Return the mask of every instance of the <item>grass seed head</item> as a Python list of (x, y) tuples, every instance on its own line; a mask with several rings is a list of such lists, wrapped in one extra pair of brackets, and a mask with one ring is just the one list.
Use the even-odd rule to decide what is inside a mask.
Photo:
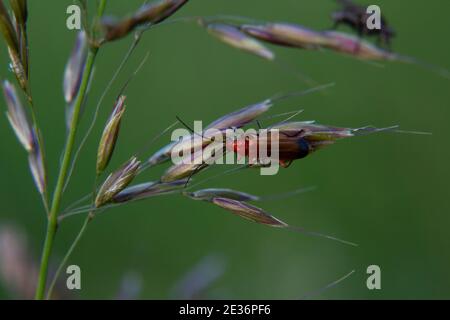
[(109, 175), (101, 187), (99, 191), (95, 200), (95, 206), (98, 208), (112, 201), (113, 197), (123, 190), (132, 182), (136, 175), (140, 166), (140, 161), (138, 161), (134, 156), (124, 164), (117, 170)]
[(28, 11), (27, 0), (10, 0), (10, 4), (17, 24), (22, 28), (25, 28), (28, 16)]
[(161, 177), (160, 180), (165, 183), (172, 182), (183, 179), (188, 178), (197, 173), (208, 167), (206, 160), (202, 152), (198, 152), (200, 153), (195, 153), (191, 155), (187, 155), (186, 158), (190, 156), (191, 160), (189, 163), (187, 161), (183, 161), (177, 164), (175, 164), (168, 168), (165, 172)]
[(105, 127), (98, 147), (97, 158), (97, 164), (96, 168), (97, 174), (101, 174), (107, 166), (112, 156), (116, 144), (120, 129), (121, 120), (125, 110), (124, 102), (126, 97), (122, 95), (118, 99), (115, 104), (113, 111)]
[(11, 69), (15, 75), (21, 87), (26, 94), (29, 95), (28, 82), (28, 49), (26, 29), (27, 9), (26, 1), (20, 0), (10, 1), (14, 16), (11, 18), (7, 10), (2, 1), (0, 1), (0, 32), (2, 33), (6, 43), (11, 62)]
[(172, 15), (185, 4), (189, 1), (187, 0), (159, 0), (157, 1), (151, 2), (144, 5), (132, 15), (130, 17), (120, 20), (109, 17), (103, 19), (102, 24), (105, 33), (104, 36), (105, 41), (112, 41), (117, 40), (126, 36), (136, 28), (143, 25), (154, 25), (163, 21)]
[(209, 23), (203, 22), (202, 24), (204, 25), (209, 33), (221, 41), (235, 48), (271, 61), (275, 59), (275, 54), (270, 50), (258, 41), (239, 30), (239, 28), (234, 26), (222, 23)]
[(361, 39), (351, 34), (343, 33), (344, 32), (329, 31), (324, 34), (329, 38), (328, 44), (324, 46), (329, 49), (355, 57), (360, 59), (367, 60), (395, 60), (397, 56), (394, 54), (376, 46), (369, 42)]
[(8, 110), (7, 115), (9, 121), (18, 139), (23, 146), (27, 152), (31, 152), (35, 148), (35, 144), (36, 138), (33, 130), (30, 124), (26, 113), (14, 87), (8, 80), (3, 82), (3, 90)]
[[(47, 179), (45, 167), (42, 152), (37, 141), (35, 141), (35, 147), (32, 152), (29, 153), (29, 166), (35, 183), (38, 190), (43, 195), (46, 191), (47, 183)], [(35, 133), (34, 136), (37, 137), (37, 133)]]
[(276, 227), (287, 227), (288, 225), (280, 220), (274, 217), (267, 213), (262, 209), (244, 202), (226, 198), (212, 198), (212, 203), (241, 217), (254, 222), (271, 226)]
[[(231, 128), (240, 128), (255, 120), (261, 115), (269, 110), (273, 105), (272, 101), (269, 99), (262, 102), (248, 106), (223, 116), (209, 124), (204, 130), (205, 132), (209, 129), (214, 129), (222, 131)], [(211, 141), (206, 133), (196, 133), (191, 135), (186, 136), (180, 141), (175, 141), (163, 147), (153, 154), (146, 162), (147, 165), (152, 166), (163, 163), (170, 160), (171, 153), (174, 147), (185, 150), (186, 149), (183, 145), (192, 146), (193, 150), (198, 142), (204, 147), (212, 142)], [(205, 139), (199, 139), (197, 138), (203, 134), (204, 134)]]
[(154, 166), (160, 164), (161, 164), (170, 160), (171, 151), (173, 148), (178, 142), (179, 141), (174, 141), (158, 150), (151, 156), (150, 156), (146, 162), (146, 165), (150, 166)]
[(268, 23), (270, 24), (258, 25), (244, 25), (240, 27), (242, 31), (253, 37), (273, 44), (306, 49), (317, 49), (328, 43), (329, 39), (321, 32), (314, 31), (298, 25), (287, 23)]
[[(352, 129), (327, 126), (323, 125), (305, 122), (295, 122), (290, 124), (291, 128), (287, 129), (279, 129), (280, 140), (279, 142), (280, 154), (284, 153), (284, 149), (291, 150), (291, 145), (299, 146), (305, 156), (310, 154), (324, 147), (335, 143), (337, 140), (354, 136)], [(284, 156), (280, 155), (280, 159)]]
[(14, 25), (9, 15), (8, 11), (4, 5), (3, 1), (0, 1), (0, 32), (2, 33), (6, 43), (9, 48), (18, 56), (20, 51), (17, 36)]
[(75, 98), (77, 96), (83, 75), (83, 71), (85, 66), (87, 55), (87, 39), (85, 31), (80, 31), (77, 35), (74, 46), (65, 68), (63, 83), (63, 87), (64, 97), (67, 104), (71, 104)]
[(16, 78), (22, 90), (28, 95), (28, 80), (27, 73), (23, 66), (21, 58), (15, 53), (16, 52), (9, 47), (8, 48), (8, 53), (10, 57), (11, 62), (10, 67)]
[(251, 105), (236, 111), (228, 114), (216, 120), (207, 126), (205, 130), (213, 128), (219, 130), (223, 130), (231, 128), (240, 128), (253, 121), (261, 115), (269, 110), (273, 105), (270, 99), (253, 105)]
[(188, 0), (160, 0), (146, 4), (135, 14), (135, 18), (141, 23), (150, 23), (155, 24), (159, 23), (163, 21), (172, 15), (188, 2)]

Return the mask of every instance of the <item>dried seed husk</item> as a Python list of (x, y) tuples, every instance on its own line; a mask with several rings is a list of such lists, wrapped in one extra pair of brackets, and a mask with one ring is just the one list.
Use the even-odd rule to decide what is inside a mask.
[(120, 129), (121, 120), (123, 115), (125, 111), (125, 106), (124, 104), (125, 96), (120, 96), (116, 102), (114, 109), (104, 129), (101, 139), (99, 143), (97, 155), (97, 163), (96, 170), (98, 175), (102, 173), (107, 166), (111, 158), (115, 148)]
[(99, 191), (95, 200), (95, 206), (98, 208), (112, 201), (113, 197), (123, 190), (132, 182), (136, 175), (140, 166), (140, 161), (138, 161), (136, 157), (133, 157), (124, 164), (117, 170), (109, 175), (101, 187)]
[(212, 203), (241, 217), (254, 222), (271, 226), (276, 227), (287, 227), (289, 226), (285, 223), (269, 214), (262, 209), (244, 202), (239, 201), (231, 199), (223, 198), (212, 198)]

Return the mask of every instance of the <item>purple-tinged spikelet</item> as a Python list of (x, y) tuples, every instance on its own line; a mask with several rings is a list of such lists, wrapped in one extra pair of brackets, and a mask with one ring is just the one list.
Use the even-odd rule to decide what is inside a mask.
[[(29, 166), (35, 183), (38, 190), (43, 195), (46, 191), (47, 181), (46, 170), (43, 157), (42, 152), (37, 140), (35, 142), (35, 147), (32, 152), (29, 153)], [(32, 136), (37, 137), (37, 132)]]
[(97, 155), (97, 164), (96, 168), (97, 174), (101, 174), (107, 166), (112, 156), (116, 144), (120, 129), (121, 120), (125, 110), (124, 102), (126, 97), (122, 95), (117, 100), (114, 107), (112, 114), (108, 120), (103, 132), (101, 139), (99, 143)]
[[(265, 101), (248, 106), (223, 116), (209, 124), (204, 130), (205, 131), (209, 129), (214, 129), (222, 131), (231, 128), (240, 128), (248, 124), (256, 119), (261, 115), (269, 110), (273, 105), (272, 100), (268, 99)], [(163, 163), (169, 160), (171, 155), (172, 150), (176, 147), (180, 149), (185, 149), (182, 145), (190, 145), (194, 149), (196, 144), (199, 143), (203, 145), (203, 147), (211, 143), (206, 134), (204, 139), (199, 139), (201, 133), (197, 133), (198, 135), (196, 140), (194, 135), (189, 135), (185, 137), (180, 141), (175, 141), (163, 147), (152, 155), (146, 162), (147, 165), (152, 166)]]
[(170, 183), (152, 182), (144, 183), (133, 186), (128, 187), (113, 197), (113, 203), (122, 203), (130, 201), (140, 200), (156, 196), (174, 192), (181, 187), (184, 187), (187, 181), (188, 180), (178, 180)]
[(329, 38), (328, 44), (323, 46), (335, 51), (353, 56), (360, 59), (369, 60), (397, 60), (397, 55), (378, 47), (367, 41), (361, 39), (353, 35), (341, 32), (329, 31), (324, 34)]
[(103, 19), (102, 26), (105, 32), (104, 39), (106, 41), (113, 41), (125, 37), (137, 27), (143, 25), (154, 25), (163, 21), (172, 15), (188, 2), (188, 0), (159, 0), (144, 5), (130, 17), (120, 20), (108, 17)]
[(222, 23), (212, 23), (200, 22), (206, 28), (209, 33), (221, 41), (233, 47), (246, 52), (260, 57), (267, 60), (271, 61), (275, 59), (275, 54), (261, 43), (243, 32), (239, 30), (239, 28), (234, 26)]
[(306, 28), (302, 26), (289, 23), (267, 23), (269, 24), (257, 25), (244, 25), (240, 27), (242, 31), (253, 37), (273, 44), (307, 49), (317, 49), (327, 44), (329, 40), (323, 33)]
[(8, 80), (3, 82), (3, 90), (6, 102), (8, 108), (7, 115), (9, 121), (18, 139), (23, 146), (27, 152), (31, 152), (35, 147), (35, 141), (34, 132), (30, 124), (26, 113), (14, 87)]
[(140, 166), (140, 161), (138, 161), (136, 157), (133, 157), (124, 164), (117, 170), (109, 175), (101, 187), (99, 191), (95, 200), (95, 206), (98, 208), (112, 201), (113, 197), (119, 193), (127, 187), (133, 180), (137, 173)]
[(86, 35), (84, 31), (79, 31), (76, 37), (75, 44), (66, 65), (64, 75), (63, 83), (63, 87), (64, 97), (67, 104), (70, 105), (78, 94), (79, 89), (83, 75), (87, 54), (87, 39)]
[(186, 156), (187, 159), (189, 156), (191, 161), (184, 161), (173, 165), (166, 170), (164, 174), (160, 178), (161, 182), (167, 183), (191, 177), (194, 174), (199, 172), (209, 166), (205, 162), (204, 156), (202, 153), (194, 154)]
[(224, 130), (230, 128), (240, 128), (248, 124), (256, 119), (261, 115), (269, 110), (273, 106), (273, 102), (269, 99), (265, 100), (265, 101), (248, 106), (241, 109), (228, 114), (216, 120), (207, 126), (205, 130), (213, 128), (219, 130)]
[(210, 188), (208, 189), (203, 189), (192, 192), (186, 192), (183, 194), (195, 200), (211, 201), (215, 198), (225, 198), (240, 201), (259, 201), (260, 197), (243, 192), (231, 189), (221, 188)]
[(266, 212), (262, 209), (244, 202), (239, 201), (231, 199), (223, 198), (212, 198), (212, 203), (241, 217), (258, 223), (267, 225), (275, 227), (287, 227), (288, 225), (280, 220), (272, 216)]

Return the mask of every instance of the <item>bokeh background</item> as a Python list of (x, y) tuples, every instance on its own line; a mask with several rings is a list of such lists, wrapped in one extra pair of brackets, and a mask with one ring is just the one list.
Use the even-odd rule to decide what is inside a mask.
[[(367, 125), (386, 126), (398, 124), (404, 129), (433, 132), (432, 136), (384, 133), (346, 140), (292, 165), (275, 176), (260, 176), (256, 170), (214, 179), (203, 186), (230, 187), (261, 195), (267, 195), (315, 185), (318, 190), (280, 201), (266, 202), (262, 206), (289, 223), (330, 234), (359, 243), (357, 248), (318, 238), (250, 223), (211, 205), (177, 196), (156, 198), (107, 211), (94, 220), (70, 261), (82, 269), (82, 289), (73, 295), (78, 298), (115, 298), (123, 280), (142, 288), (137, 298), (161, 299), (180, 296), (177, 290), (188, 273), (197, 272), (203, 280), (216, 272), (219, 276), (200, 297), (207, 298), (293, 299), (313, 293), (352, 270), (357, 271), (341, 284), (313, 298), (320, 299), (387, 299), (450, 298), (450, 242), (448, 234), (450, 225), (449, 160), (450, 81), (416, 66), (390, 63), (380, 67), (328, 52), (314, 52), (274, 48), (281, 61), (323, 83), (335, 82), (336, 86), (323, 93), (293, 99), (276, 106), (272, 114), (304, 108), (302, 119), (333, 125), (355, 127)], [(192, 24), (174, 23), (149, 31), (104, 101), (97, 127), (83, 152), (64, 200), (64, 207), (89, 192), (92, 187), (98, 138), (119, 88), (149, 51), (149, 60), (127, 89), (127, 110), (117, 148), (110, 168), (116, 167), (167, 126), (179, 115), (187, 121), (200, 120), (210, 121), (226, 113), (281, 92), (301, 90), (307, 87), (296, 76), (280, 67), (226, 46), (207, 35), (204, 30)], [(65, 137), (62, 73), (76, 33), (65, 28), (66, 8), (72, 1), (30, 1), (31, 84), (45, 141), (50, 170), (50, 184), (54, 186), (60, 153)], [(15, 224), (26, 233), (31, 252), (38, 260), (45, 233), (45, 215), (28, 170), (26, 156), (4, 117), (0, 118), (0, 223)], [(449, 0), (370, 1), (379, 6), (399, 34), (392, 45), (395, 50), (450, 69)], [(193, 0), (174, 16), (233, 14), (267, 20), (291, 21), (318, 29), (331, 27), (329, 15), (337, 6), (333, 0)], [(117, 67), (132, 39), (128, 38), (105, 46), (99, 56), (91, 91), (79, 135), (85, 131), (98, 98)], [(68, 220), (59, 227), (52, 263), (56, 266), (81, 226), (83, 216)], [(108, 14), (123, 15), (140, 6), (141, 0), (110, 0), (107, 9)], [(380, 265), (382, 273), (382, 289), (371, 291), (366, 288), (366, 267), (372, 264)], [(0, 50), (1, 77), (11, 79), (4, 45)], [(158, 167), (139, 177), (140, 181), (156, 179), (164, 169)], [(147, 156), (171, 139), (166, 135), (146, 152)], [(0, 298), (12, 298), (5, 285), (0, 284)], [(197, 182), (223, 169), (202, 173)], [(206, 269), (195, 268), (201, 260)], [(5, 111), (3, 98), (0, 108)]]

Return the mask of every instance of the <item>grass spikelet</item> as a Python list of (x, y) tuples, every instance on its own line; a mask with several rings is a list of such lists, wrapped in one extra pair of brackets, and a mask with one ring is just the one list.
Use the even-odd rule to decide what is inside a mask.
[(209, 34), (232, 47), (260, 57), (267, 60), (272, 61), (275, 59), (275, 53), (266, 47), (261, 43), (253, 38), (250, 37), (243, 32), (239, 30), (239, 28), (232, 25), (221, 23), (217, 23), (213, 22), (209, 23), (201, 19), (200, 18), (199, 24), (205, 27)]
[(8, 11), (4, 5), (3, 1), (0, 1), (0, 30), (3, 35), (3, 36), (8, 47), (15, 52), (15, 53), (18, 57), (20, 51), (15, 29), (12, 21), (9, 15)]
[(296, 24), (288, 23), (266, 23), (268, 24), (253, 25), (249, 24), (240, 26), (240, 29), (247, 34), (257, 39), (277, 45), (279, 45), (304, 49), (318, 49), (322, 46), (328, 43), (329, 39), (321, 32), (315, 31)]
[(267, 225), (272, 227), (285, 228), (298, 232), (303, 233), (309, 235), (321, 237), (340, 242), (349, 245), (353, 246), (357, 246), (357, 244), (344, 240), (331, 236), (316, 232), (306, 230), (302, 228), (294, 226), (291, 226), (269, 214), (262, 209), (244, 202), (226, 198), (213, 198), (211, 202), (216, 205), (241, 217), (254, 222), (261, 224)]
[[(276, 102), (282, 101), (290, 98), (303, 96), (312, 93), (327, 89), (335, 85), (332, 83), (311, 88), (303, 91), (293, 92), (285, 94), (278, 94), (262, 101), (245, 107), (225, 115), (209, 124), (204, 130), (205, 132), (209, 129), (224, 130), (234, 128), (240, 128), (255, 121), (259, 117), (271, 109)], [(185, 136), (181, 141), (174, 141), (163, 147), (150, 156), (146, 162), (145, 166), (150, 167), (167, 162), (170, 158), (172, 150), (176, 147), (180, 149), (184, 149), (183, 144), (194, 146), (198, 143), (205, 145), (209, 144), (211, 141), (202, 131)], [(203, 139), (194, 139), (194, 137), (198, 137), (200, 136), (206, 137)]]
[(117, 203), (124, 203), (124, 202), (140, 200), (164, 194), (171, 193), (186, 185), (187, 180), (185, 179), (183, 180), (179, 180), (172, 182), (168, 183), (154, 182), (150, 182), (144, 183), (129, 187), (125, 189), (113, 197), (112, 202)]
[(133, 157), (124, 164), (117, 170), (109, 175), (101, 187), (99, 191), (95, 200), (96, 209), (112, 201), (113, 197), (123, 190), (132, 182), (136, 175), (138, 171), (140, 164), (136, 157)]
[(10, 4), (16, 20), (16, 22), (21, 28), (25, 28), (26, 22), (27, 22), (28, 14), (27, 0), (10, 0)]
[(27, 152), (31, 152), (35, 146), (35, 139), (33, 136), (33, 131), (31, 125), (29, 121), (26, 113), (14, 87), (9, 81), (5, 80), (3, 83), (3, 91), (8, 109), (7, 114), (8, 119), (18, 139), (23, 146)]
[(246, 107), (228, 114), (216, 120), (207, 126), (205, 130), (213, 128), (218, 130), (222, 130), (230, 128), (240, 128), (253, 121), (261, 115), (269, 110), (273, 106), (273, 102), (269, 99), (260, 102)]
[(378, 47), (367, 41), (350, 34), (339, 32), (333, 31), (329, 31), (324, 34), (329, 38), (328, 43), (324, 44), (326, 48), (364, 60), (396, 60), (396, 55), (393, 53)]
[[(47, 179), (46, 174), (46, 170), (42, 153), (37, 141), (35, 143), (35, 147), (32, 152), (29, 153), (29, 166), (36, 186), (41, 195), (43, 195), (46, 193)], [(37, 137), (37, 133), (33, 135)]]
[(116, 100), (115, 106), (111, 115), (107, 122), (102, 135), (101, 139), (99, 143), (97, 155), (97, 165), (96, 167), (97, 175), (101, 174), (107, 166), (111, 158), (115, 148), (120, 129), (120, 125), (122, 117), (125, 111), (125, 107), (124, 102), (126, 97), (122, 95)]
[(28, 91), (28, 81), (25, 69), (19, 56), (17, 55), (16, 55), (15, 51), (8, 47), (8, 53), (10, 57), (11, 62), (10, 66), (22, 90), (29, 96)]
[(27, 11), (26, 1), (19, 0), (10, 1), (14, 16), (11, 18), (2, 0), (0, 3), (0, 32), (2, 33), (6, 43), (11, 62), (11, 69), (15, 75), (22, 90), (26, 93), (29, 100), (31, 101), (31, 98), (28, 86), (28, 48), (26, 27)]
[(28, 154), (30, 169), (37, 188), (41, 195), (44, 195), (46, 191), (46, 170), (43, 155), (39, 141), (39, 134), (38, 129), (30, 124), (27, 114), (18, 96), (14, 86), (6, 80), (3, 83), (3, 91), (8, 109), (7, 113), (7, 117), (19, 141), (27, 152)]
[(103, 19), (102, 24), (104, 31), (104, 41), (112, 41), (117, 40), (126, 36), (135, 29), (140, 26), (147, 25), (154, 25), (163, 21), (172, 15), (188, 2), (188, 0), (158, 0), (144, 5), (132, 15), (130, 17), (119, 20), (109, 17)]
[(63, 83), (63, 89), (65, 101), (69, 105), (71, 104), (78, 93), (82, 78), (86, 60), (87, 54), (87, 39), (85, 31), (79, 31), (76, 37), (75, 44), (67, 62), (65, 69)]
[(287, 227), (288, 225), (280, 220), (268, 214), (262, 209), (244, 202), (236, 200), (225, 198), (213, 198), (211, 202), (216, 205), (233, 213), (239, 216), (248, 220), (262, 224), (268, 225), (274, 227)]
[[(172, 182), (178, 180), (189, 178), (193, 175), (203, 170), (209, 166), (206, 162), (207, 159), (204, 159), (204, 156), (201, 152), (197, 154), (196, 153), (186, 156), (180, 163), (172, 165), (173, 166), (169, 167), (161, 177), (160, 180), (165, 183)], [(187, 159), (188, 156), (191, 159)]]
[(169, 160), (170, 159), (170, 155), (172, 148), (177, 144), (177, 140), (163, 147), (157, 151), (151, 156), (150, 156), (146, 162), (146, 166), (151, 167), (165, 162)]
[(183, 194), (194, 200), (211, 201), (215, 198), (225, 198), (234, 200), (239, 201), (256, 201), (260, 200), (260, 197), (243, 192), (231, 189), (219, 188), (210, 188), (208, 189), (203, 189), (192, 192), (184, 192)]
[(16, 29), (19, 47), (20, 60), (24, 71), (24, 77), (28, 80), (28, 42), (27, 27), (28, 11), (27, 0), (10, 0), (10, 4), (14, 15), (14, 20), (16, 25)]

